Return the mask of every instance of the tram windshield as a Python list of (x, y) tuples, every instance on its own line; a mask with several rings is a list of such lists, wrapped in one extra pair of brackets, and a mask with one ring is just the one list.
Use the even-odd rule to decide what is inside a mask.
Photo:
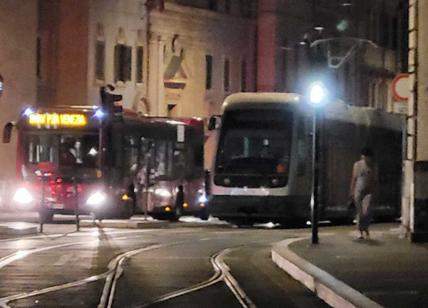
[(58, 169), (62, 176), (75, 176), (90, 177), (94, 176), (98, 160), (98, 134), (70, 134), (44, 133), (42, 134), (30, 134), (24, 135), (24, 165), (27, 170), (23, 170), (24, 174), (36, 170), (40, 165), (49, 166), (54, 169)]
[(292, 119), (291, 113), (285, 110), (264, 110), (253, 109), (249, 110), (243, 110), (229, 111), (225, 116), (222, 125), (222, 132), (220, 138), (216, 163), (216, 172), (221, 173), (246, 174), (284, 174), (288, 171), (291, 143)]

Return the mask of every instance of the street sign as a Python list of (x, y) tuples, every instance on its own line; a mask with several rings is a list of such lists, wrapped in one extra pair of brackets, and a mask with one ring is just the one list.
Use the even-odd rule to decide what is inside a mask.
[(407, 73), (401, 73), (396, 76), (393, 80), (391, 86), (392, 94), (395, 101), (407, 101), (409, 97), (410, 93), (409, 76)]

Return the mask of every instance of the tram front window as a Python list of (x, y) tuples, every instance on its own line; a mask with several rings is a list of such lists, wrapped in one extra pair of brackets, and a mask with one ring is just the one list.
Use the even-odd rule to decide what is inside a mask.
[(226, 115), (222, 129), (222, 133), (219, 146), (216, 171), (219, 173), (240, 174), (285, 174), (288, 169), (291, 144), (291, 137), (292, 119), (290, 114), (283, 110), (242, 110), (238, 111), (232, 111)]

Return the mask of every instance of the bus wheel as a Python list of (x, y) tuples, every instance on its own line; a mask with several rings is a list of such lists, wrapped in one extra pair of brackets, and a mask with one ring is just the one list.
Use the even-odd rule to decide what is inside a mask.
[[(182, 191), (179, 191), (181, 192), (177, 193), (174, 210), (172, 216), (170, 220), (173, 221), (178, 221), (181, 216), (182, 216), (183, 212), (183, 208), (182, 208), (184, 201), (184, 196)], [(180, 189), (182, 190), (182, 188)]]
[(120, 215), (120, 218), (124, 219), (128, 219), (133, 215), (134, 209), (133, 211), (133, 206), (132, 202), (125, 202), (127, 203), (123, 205)]

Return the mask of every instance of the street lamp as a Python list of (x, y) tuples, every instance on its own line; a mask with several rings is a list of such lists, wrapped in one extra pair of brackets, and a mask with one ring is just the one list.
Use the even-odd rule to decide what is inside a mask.
[(313, 116), (312, 139), (312, 175), (313, 173), (312, 182), (311, 207), (311, 217), (312, 239), (312, 244), (318, 244), (319, 241), (318, 236), (318, 223), (319, 219), (318, 215), (319, 207), (319, 194), (318, 190), (319, 182), (319, 159), (320, 155), (319, 136), (319, 115), (321, 108), (325, 103), (327, 99), (327, 89), (321, 81), (313, 82), (309, 87), (309, 101), (313, 107)]

